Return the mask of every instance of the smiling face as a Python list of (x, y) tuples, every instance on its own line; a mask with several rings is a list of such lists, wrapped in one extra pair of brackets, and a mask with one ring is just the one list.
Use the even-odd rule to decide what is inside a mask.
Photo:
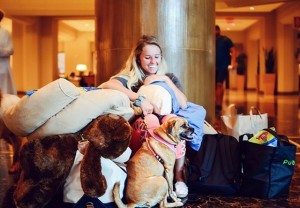
[(159, 66), (162, 60), (161, 52), (160, 48), (156, 45), (152, 45), (148, 44), (144, 46), (139, 58), (140, 62), (141, 69), (142, 68), (145, 75), (156, 74), (159, 68)]

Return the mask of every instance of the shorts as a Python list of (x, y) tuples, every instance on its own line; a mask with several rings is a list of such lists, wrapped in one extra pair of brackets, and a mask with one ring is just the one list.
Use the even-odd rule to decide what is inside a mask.
[(223, 83), (226, 78), (227, 78), (228, 74), (228, 73), (227, 69), (217, 69), (216, 72), (216, 83)]

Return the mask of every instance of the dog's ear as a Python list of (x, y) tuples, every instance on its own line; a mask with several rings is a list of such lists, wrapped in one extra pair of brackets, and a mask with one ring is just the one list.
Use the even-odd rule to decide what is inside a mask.
[(113, 159), (118, 157), (126, 150), (129, 145), (132, 134), (132, 129), (129, 123), (126, 119), (121, 116), (113, 114), (106, 114), (100, 116), (86, 127), (82, 131), (86, 139), (90, 141), (94, 146), (98, 152), (100, 152), (102, 157), (110, 159)]
[(167, 127), (167, 133), (170, 134), (172, 133), (172, 128), (169, 124)]
[(176, 122), (176, 120), (172, 120), (174, 119), (167, 121), (166, 124), (166, 130), (168, 134), (171, 134), (174, 126), (175, 126)]
[(154, 133), (158, 135), (163, 139), (168, 142), (172, 144), (177, 144), (178, 142), (178, 140), (173, 136), (174, 126), (176, 124), (176, 120), (168, 120), (168, 121), (164, 123), (160, 126), (158, 128), (154, 129)]
[(105, 192), (107, 188), (107, 183), (104, 175), (102, 175), (102, 171), (100, 160), (100, 154), (92, 144), (90, 143), (88, 146), (83, 159), (82, 162), (80, 171), (81, 185), (84, 193), (88, 196), (93, 198), (97, 198), (103, 195)]

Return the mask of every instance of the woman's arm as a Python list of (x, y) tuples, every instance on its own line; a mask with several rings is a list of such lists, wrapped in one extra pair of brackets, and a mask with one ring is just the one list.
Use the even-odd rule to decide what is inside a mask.
[(169, 77), (165, 75), (151, 75), (146, 78), (144, 82), (144, 85), (147, 85), (152, 83), (156, 81), (162, 81), (166, 83), (172, 89), (175, 94), (177, 100), (181, 108), (183, 109), (187, 107), (187, 99), (184, 93), (180, 90), (177, 87)]
[(139, 96), (138, 94), (130, 90), (123, 85), (122, 82), (116, 79), (111, 79), (106, 82), (102, 83), (99, 87), (105, 89), (112, 89), (120, 91), (124, 93), (128, 96), (130, 100), (134, 102)]
[[(112, 89), (120, 91), (124, 93), (129, 97), (130, 101), (135, 102), (140, 96), (139, 94), (132, 91), (125, 87), (122, 83), (122, 82), (116, 79), (111, 79), (108, 81), (103, 83), (98, 87), (105, 89)], [(154, 111), (157, 113), (159, 113), (157, 107), (152, 105), (147, 99), (143, 99), (141, 102), (141, 106), (140, 106), (144, 115), (150, 114)]]

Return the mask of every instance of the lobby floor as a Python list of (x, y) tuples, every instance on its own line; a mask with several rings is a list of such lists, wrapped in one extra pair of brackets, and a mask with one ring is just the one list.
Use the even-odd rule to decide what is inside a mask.
[[(229, 207), (256, 208), (273, 208), (277, 207), (284, 208), (293, 208), (300, 207), (300, 163), (299, 165), (300, 157), (300, 95), (282, 95), (278, 96), (258, 94), (254, 91), (244, 92), (231, 90), (227, 90), (225, 96), (223, 106), (223, 110), (227, 108), (228, 105), (234, 103), (238, 109), (238, 113), (248, 113), (251, 106), (257, 106), (261, 113), (268, 113), (269, 127), (274, 126), (279, 134), (283, 134), (288, 136), (291, 142), (297, 145), (297, 155), (294, 176), (290, 188), (290, 192), (288, 196), (284, 196), (276, 199), (259, 199), (247, 197), (229, 197), (194, 195), (190, 195), (188, 200), (184, 207), (191, 208), (200, 207), (205, 208), (216, 207), (225, 208)], [(15, 207), (12, 200), (12, 195), (14, 188), (14, 175), (8, 175), (8, 168), (11, 163), (12, 157), (12, 151), (10, 146), (1, 139), (0, 142), (0, 207), (5, 208), (13, 208)], [(216, 115), (216, 120), (213, 126), (218, 130), (220, 130), (220, 117)], [(49, 205), (48, 208), (52, 208), (67, 207), (62, 204), (53, 203), (56, 205)]]

